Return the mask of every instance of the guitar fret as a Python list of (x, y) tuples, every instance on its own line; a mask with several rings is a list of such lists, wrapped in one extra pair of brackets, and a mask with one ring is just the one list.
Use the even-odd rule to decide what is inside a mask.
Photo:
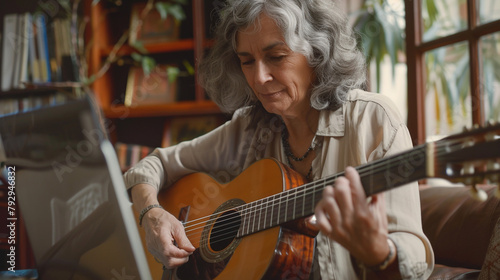
[(263, 209), (265, 209), (263, 224), (263, 227), (262, 228), (264, 229), (266, 224), (268, 209), (268, 202), (269, 198), (264, 199), (267, 201), (265, 203)]
[(248, 235), (250, 232), (250, 220), (249, 215), (250, 217), (250, 211), (248, 209), (248, 205), (249, 204), (245, 205), (245, 229), (246, 233), (244, 234)]
[(279, 194), (278, 195), (278, 207), (277, 205), (278, 209), (277, 216), (276, 225), (280, 224), (279, 223), (279, 218), (281, 214), (281, 197), (282, 193), (281, 193)]
[(240, 208), (239, 211), (241, 222), (241, 223), (240, 227), (238, 231), (239, 231), (241, 236), (245, 235), (244, 234), (244, 224), (245, 226), (244, 212), (245, 208), (243, 204), (241, 207), (237, 207)]
[[(274, 200), (271, 200), (271, 204), (270, 209), (271, 211), (269, 221), (269, 227), (272, 227), (272, 222), (274, 207)], [(272, 196), (271, 198), (273, 198)]]
[(304, 187), (302, 191), (303, 192), (302, 197), (302, 213), (301, 217), (304, 217), (304, 212), (306, 208), (306, 190)]
[(303, 189), (301, 188), (299, 189), (298, 189), (296, 194), (295, 197), (294, 217), (296, 219), (301, 217), (303, 216), (301, 216), (304, 211), (303, 209), (304, 207), (302, 203), (301, 204), (300, 199), (304, 199), (303, 193)]
[(288, 217), (290, 221), (293, 220), (295, 220), (297, 208), (296, 205), (298, 204), (296, 203), (298, 190), (297, 189), (293, 189), (289, 191), (291, 192), (290, 193), (288, 197), (290, 197), (290, 202), (287, 208), (287, 212), (289, 213)]
[[(314, 211), (315, 203), (312, 203), (311, 204), (312, 208), (311, 206), (311, 211), (315, 212)], [(315, 191), (313, 191), (312, 194), (313, 194), (312, 201), (314, 202), (315, 200)]]
[(260, 224), (262, 220), (262, 202), (261, 202), (258, 207), (259, 207), (259, 217), (257, 227), (257, 231), (261, 230), (260, 229)]
[(275, 211), (276, 220), (274, 224), (273, 222), (273, 226), (280, 224), (279, 223), (279, 218), (281, 214), (281, 195), (282, 195), (281, 193), (277, 195), (276, 198), (277, 203), (275, 205), (277, 209), (276, 210), (278, 211)]
[[(308, 190), (304, 192), (304, 200), (310, 203), (314, 204), (314, 191), (312, 189), (308, 189)], [(304, 216), (306, 212), (311, 211), (306, 207), (310, 206), (304, 202), (304, 214), (303, 214)]]
[(246, 222), (245, 227), (245, 231), (247, 235), (250, 233), (250, 226), (251, 222), (250, 217), (250, 212), (249, 208), (250, 210), (249, 204), (247, 204), (245, 205), (246, 211), (245, 218)]
[(247, 211), (246, 209), (247, 215), (246, 217), (247, 221), (247, 226), (246, 231), (247, 229), (247, 234), (251, 233), (250, 232), (250, 212), (248, 208), (248, 203), (247, 206)]
[(252, 208), (253, 210), (251, 212), (253, 216), (252, 231), (255, 231), (255, 221), (257, 214), (256, 216), (257, 211), (256, 213), (256, 206), (257, 208), (256, 204), (258, 203), (254, 202)]
[[(284, 192), (280, 194), (280, 213), (279, 217), (281, 220), (282, 221), (277, 224), (280, 224), (287, 221), (286, 219), (287, 213), (287, 204), (288, 200), (287, 200), (285, 195), (284, 197), (285, 192)], [(282, 214), (283, 216), (282, 212), (284, 212), (284, 218), (281, 218)], [(283, 200), (285, 200), (285, 203), (283, 203)]]
[(250, 217), (251, 213), (248, 203), (246, 206), (246, 218), (245, 216), (246, 222), (246, 233), (247, 235), (250, 234)]
[(268, 206), (269, 198), (267, 197), (263, 203), (263, 207), (262, 208), (264, 219), (262, 221), (262, 229), (266, 229), (266, 224), (268, 213)]
[(284, 222), (288, 221), (286, 218), (287, 218), (288, 210), (288, 199), (285, 198), (285, 219)]
[(254, 205), (253, 201), (250, 205), (249, 210), (249, 233), (252, 233), (253, 231), (253, 223), (255, 215), (254, 215), (255, 213), (253, 207), (253, 203)]

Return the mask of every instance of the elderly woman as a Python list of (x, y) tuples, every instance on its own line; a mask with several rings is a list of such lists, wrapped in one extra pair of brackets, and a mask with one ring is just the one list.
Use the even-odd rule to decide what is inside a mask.
[(210, 53), (200, 66), (200, 76), (203, 85), (214, 101), (224, 110), (234, 112), (232, 120), (204, 136), (172, 147), (157, 149), (125, 174), (127, 186), (131, 191), (134, 207), (140, 213), (149, 251), (167, 268), (178, 267), (186, 262), (195, 249), (187, 237), (184, 228), (174, 215), (158, 207), (157, 193), (162, 188), (166, 188), (182, 177), (193, 172), (204, 172), (222, 180), (230, 180), (261, 158), (276, 158), (304, 176), (310, 182), (345, 170), (345, 175), (336, 179), (335, 184), (324, 189), (322, 198), (315, 208), (315, 225), (321, 232), (317, 235), (311, 279), (350, 279), (378, 277), (382, 279), (426, 279), (433, 267), (432, 249), (421, 229), (418, 186), (414, 183), (366, 198), (357, 169), (351, 168), (411, 148), (412, 143), (407, 129), (395, 106), (382, 95), (369, 93), (361, 90), (365, 82), (365, 67), (363, 55), (356, 48), (356, 42), (346, 20), (330, 0), (232, 0), (220, 13), (216, 42)]

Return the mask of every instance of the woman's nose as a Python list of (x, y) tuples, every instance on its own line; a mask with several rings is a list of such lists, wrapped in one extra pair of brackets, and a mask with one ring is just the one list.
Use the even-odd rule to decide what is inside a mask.
[(255, 78), (255, 83), (258, 84), (262, 85), (272, 80), (274, 78), (273, 77), (269, 68), (265, 63), (261, 61), (262, 62), (256, 62), (255, 73), (254, 80)]

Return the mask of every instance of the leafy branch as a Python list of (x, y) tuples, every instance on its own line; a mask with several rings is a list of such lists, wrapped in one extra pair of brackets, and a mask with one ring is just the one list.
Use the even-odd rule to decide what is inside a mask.
[[(133, 30), (127, 29), (120, 37), (113, 47), (100, 68), (94, 73), (87, 77), (89, 70), (86, 60), (81, 58), (88, 57), (88, 52), (93, 41), (92, 38), (86, 47), (83, 36), (86, 27), (88, 24), (88, 20), (84, 20), (78, 28), (78, 10), (81, 0), (74, 0), (71, 13), (72, 17), (72, 45), (75, 49), (71, 51), (74, 56), (74, 60), (80, 70), (81, 84), (85, 87), (89, 86), (108, 71), (112, 64), (121, 58), (118, 54), (119, 50), (125, 45), (129, 38), (131, 32), (138, 32), (140, 25), (135, 26)], [(152, 9), (156, 9), (164, 21), (170, 15), (180, 22), (186, 18), (182, 5), (187, 5), (187, 0), (173, 0), (157, 2), (153, 0), (148, 0), (145, 7), (141, 13), (140, 18), (144, 19)], [(150, 73), (157, 63), (149, 56), (132, 53), (133, 60), (140, 62), (143, 68), (145, 73)], [(148, 54), (146, 49), (140, 42), (136, 42), (131, 46), (143, 54)], [(180, 70), (172, 68), (169, 72), (175, 78), (180, 75)], [(93, 0), (92, 5), (98, 5), (102, 0)]]

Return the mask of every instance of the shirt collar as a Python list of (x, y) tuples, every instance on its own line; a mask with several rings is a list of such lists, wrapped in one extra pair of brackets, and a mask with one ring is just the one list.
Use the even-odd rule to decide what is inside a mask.
[(322, 110), (320, 111), (317, 135), (322, 136), (339, 137), (344, 136), (345, 129), (345, 125), (344, 116), (345, 106), (342, 106), (334, 111), (326, 110)]

